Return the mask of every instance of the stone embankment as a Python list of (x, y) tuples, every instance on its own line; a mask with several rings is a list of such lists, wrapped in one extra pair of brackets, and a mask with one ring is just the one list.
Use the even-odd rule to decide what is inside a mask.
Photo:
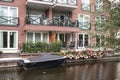
[[(29, 53), (25, 54), (27, 53), (23, 54), (16, 54), (18, 55), (14, 54), (4, 54), (0, 55), (0, 68), (13, 67), (17, 67), (18, 66), (17, 63), (18, 60), (26, 58), (35, 56), (39, 56), (41, 54), (39, 53), (35, 53), (33, 54)], [(66, 59), (66, 64), (71, 64), (84, 63), (91, 63), (92, 61), (92, 63), (96, 62), (100, 62), (113, 61), (120, 61), (120, 56), (115, 56), (117, 57), (106, 57), (91, 59), (77, 59), (79, 60), (71, 59)]]

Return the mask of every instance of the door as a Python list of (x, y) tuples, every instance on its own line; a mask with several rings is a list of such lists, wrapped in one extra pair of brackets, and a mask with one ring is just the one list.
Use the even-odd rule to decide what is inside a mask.
[(87, 34), (79, 34), (78, 41), (78, 48), (84, 48), (89, 46), (89, 35)]
[(18, 43), (17, 32), (15, 31), (0, 31), (0, 37), (1, 35), (0, 42), (0, 48), (11, 49), (16, 48), (17, 50), (17, 41)]

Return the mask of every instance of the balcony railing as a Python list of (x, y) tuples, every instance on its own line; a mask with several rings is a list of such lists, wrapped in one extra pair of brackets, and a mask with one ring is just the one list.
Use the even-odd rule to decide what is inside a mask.
[(77, 6), (77, 0), (53, 0), (53, 3), (62, 4), (66, 5)]
[(81, 6), (82, 10), (86, 11), (90, 11), (91, 9), (91, 5), (90, 4), (82, 3), (82, 8)]
[(9, 25), (7, 26), (11, 25), (14, 26), (18, 26), (19, 22), (19, 21), (18, 17), (12, 17), (4, 16), (0, 16), (0, 25)]
[[(35, 1), (47, 2), (55, 4), (62, 4), (67, 5), (76, 6), (77, 4), (77, 0), (32, 0)], [(28, 0), (28, 1), (29, 1), (30, 0)]]
[(80, 30), (81, 29), (85, 29), (86, 30), (90, 29), (90, 23), (88, 22), (80, 22), (78, 23), (79, 25)]
[(39, 1), (48, 2), (52, 2), (52, 0), (36, 0), (34, 1)]
[(7, 2), (13, 2), (13, 0), (0, 0), (0, 1)]
[(73, 21), (69, 19), (62, 19), (62, 20), (59, 18), (53, 18), (50, 20), (47, 19), (47, 18), (39, 16), (34, 16), (34, 17), (29, 15), (27, 16), (26, 17), (26, 24), (40, 25), (44, 25), (55, 26), (64, 26), (73, 27), (77, 27), (78, 25), (78, 21)]

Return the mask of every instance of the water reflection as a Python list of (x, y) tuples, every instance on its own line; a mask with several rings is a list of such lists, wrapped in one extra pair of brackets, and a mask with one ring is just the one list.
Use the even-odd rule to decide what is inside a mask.
[(0, 69), (0, 80), (120, 80), (120, 62), (105, 62), (103, 63), (93, 63), (85, 64), (71, 65), (59, 67), (54, 68), (38, 69), (32, 70), (28, 70), (26, 71), (15, 68), (16, 69), (9, 69), (11, 68), (4, 69)]

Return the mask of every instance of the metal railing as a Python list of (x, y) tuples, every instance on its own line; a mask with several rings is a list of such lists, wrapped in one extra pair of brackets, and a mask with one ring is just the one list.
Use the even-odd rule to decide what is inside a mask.
[(36, 0), (34, 1), (38, 1), (49, 2), (55, 4), (62, 4), (67, 5), (76, 6), (77, 4), (77, 0)]
[(52, 0), (36, 0), (34, 1), (39, 1), (48, 2), (52, 2)]
[(86, 30), (91, 28), (91, 24), (88, 22), (78, 22), (80, 30), (81, 29), (86, 29)]
[(19, 25), (19, 21), (18, 17), (14, 17), (4, 16), (0, 16), (0, 25), (9, 25), (18, 26)]
[(44, 25), (55, 26), (63, 26), (67, 27), (65, 26), (70, 27), (77, 27), (78, 25), (78, 21), (76, 20), (77, 21), (73, 21), (69, 19), (62, 19), (53, 17), (51, 20), (49, 20), (46, 18), (41, 16), (37, 16), (27, 15), (26, 18), (26, 24), (40, 25)]
[[(54, 2), (54, 3), (67, 5), (76, 6), (77, 4), (77, 0), (53, 0)], [(55, 3), (55, 1), (56, 1), (56, 2)]]
[(7, 2), (13, 2), (13, 0), (0, 0), (0, 1)]

